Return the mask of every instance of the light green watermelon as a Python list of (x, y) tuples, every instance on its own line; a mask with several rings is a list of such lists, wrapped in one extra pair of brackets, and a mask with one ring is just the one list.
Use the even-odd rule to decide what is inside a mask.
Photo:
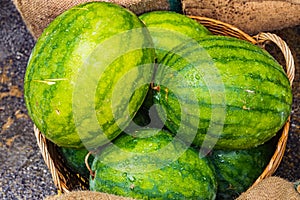
[(76, 6), (66, 11), (55, 19), (44, 31), (38, 40), (32, 52), (26, 71), (24, 86), (24, 94), (29, 115), (35, 124), (48, 139), (60, 146), (72, 148), (80, 148), (84, 146), (89, 149), (97, 148), (118, 136), (129, 123), (143, 102), (148, 90), (148, 86), (153, 74), (153, 65), (155, 57), (152, 40), (148, 31), (136, 15), (128, 10), (116, 4), (105, 2), (91, 2)]
[(175, 47), (190, 40), (198, 39), (204, 36), (211, 35), (210, 31), (205, 27), (194, 20), (190, 18), (185, 15), (171, 11), (151, 11), (153, 12), (148, 12), (141, 15), (139, 17), (145, 24), (149, 30), (151, 35), (152, 36), (157, 57), (157, 62), (160, 63), (164, 56)]

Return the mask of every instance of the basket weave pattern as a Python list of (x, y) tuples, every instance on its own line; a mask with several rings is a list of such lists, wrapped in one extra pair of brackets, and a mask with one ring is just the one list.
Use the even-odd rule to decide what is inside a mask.
[[(40, 131), (34, 126), (34, 130), (38, 145), (41, 151), (43, 158), (51, 173), (54, 183), (58, 189), (58, 193), (66, 193), (79, 188), (84, 190), (88, 189), (88, 182), (87, 178), (82, 177), (66, 167), (61, 156), (57, 152), (57, 146), (46, 139)], [(291, 86), (293, 82), (295, 72), (294, 59), (288, 46), (281, 38), (274, 34), (268, 33), (261, 33), (253, 37), (247, 34), (235, 27), (229, 24), (209, 18), (196, 16), (188, 16), (197, 21), (210, 30), (213, 34), (233, 37), (248, 41), (263, 48), (265, 44), (271, 42), (278, 46), (282, 52), (286, 61), (286, 66), (284, 67)], [(283, 128), (277, 144), (276, 150), (268, 165), (267, 165), (265, 169), (249, 189), (258, 184), (263, 179), (272, 175), (278, 167), (284, 154), (288, 137), (290, 122), (290, 116)]]

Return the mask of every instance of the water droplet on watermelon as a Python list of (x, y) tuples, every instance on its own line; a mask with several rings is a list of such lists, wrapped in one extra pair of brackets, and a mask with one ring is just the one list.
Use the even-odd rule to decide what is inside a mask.
[(129, 181), (133, 182), (137, 179), (133, 176), (129, 175), (128, 177)]

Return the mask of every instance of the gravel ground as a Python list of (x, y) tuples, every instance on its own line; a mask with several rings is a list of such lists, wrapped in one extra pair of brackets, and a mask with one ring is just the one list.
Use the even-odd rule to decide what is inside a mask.
[[(28, 32), (19, 14), (10, 0), (1, 0), (0, 15), (0, 199), (43, 199), (45, 196), (55, 194), (56, 190), (49, 172), (42, 158), (39, 150), (36, 144), (36, 140), (33, 134), (33, 125), (27, 114), (23, 98), (23, 79), (27, 62), (31, 51), (34, 45), (34, 40)], [(294, 84), (294, 101), (290, 134), (285, 155), (281, 164), (275, 175), (277, 175), (292, 181), (300, 179), (300, 167), (299, 169), (300, 157), (300, 92), (299, 73), (297, 73)], [(300, 27), (295, 27), (275, 32), (285, 40), (291, 48), (296, 59), (296, 71), (300, 72)]]
[(0, 114), (0, 199), (43, 199), (46, 195), (56, 194), (56, 189), (52, 181), (52, 178), (42, 158), (36, 143), (36, 140), (33, 134), (32, 123), (28, 117), (23, 98), (23, 80), (26, 64), (32, 48), (34, 45), (34, 40), (28, 32), (19, 14), (10, 0), (1, 0), (0, 13)]

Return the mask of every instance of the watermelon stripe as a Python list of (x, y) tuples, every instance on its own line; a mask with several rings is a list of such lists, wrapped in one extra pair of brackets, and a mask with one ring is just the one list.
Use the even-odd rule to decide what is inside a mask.
[[(219, 48), (220, 51), (228, 50), (231, 51), (236, 51), (236, 52), (239, 56), (240, 54), (241, 49), (242, 51), (254, 53), (256, 57), (260, 57), (264, 60), (266, 61), (270, 60), (273, 65), (271, 66), (280, 71), (284, 72), (282, 68), (279, 64), (275, 66), (273, 62), (277, 62), (272, 56), (266, 53), (264, 53), (264, 50), (257, 46), (251, 44), (245, 41), (236, 39), (235, 38), (217, 37), (204, 37), (197, 41), (202, 43), (196, 47), (197, 49), (196, 50), (194, 45), (193, 45), (196, 41), (190, 43), (186, 43), (175, 48), (173, 52), (180, 52), (181, 57), (187, 57), (193, 53), (194, 52), (199, 52), (199, 50), (205, 51), (209, 51), (209, 54), (216, 52), (215, 48)], [(214, 43), (215, 41), (222, 42), (224, 43)], [(233, 39), (235, 43), (235, 45), (232, 45), (232, 44)], [(228, 44), (225, 43), (227, 40)], [(239, 44), (242, 46), (237, 46)]]
[[(199, 105), (199, 107), (206, 107), (210, 108), (212, 105), (211, 104), (204, 101), (195, 101), (191, 99), (181, 98), (181, 96), (178, 96), (177, 99), (179, 99), (179, 102), (185, 103), (182, 105), (184, 105), (188, 104), (192, 106), (193, 105)], [(251, 108), (251, 111), (257, 111), (263, 113), (268, 113), (270, 112), (276, 114), (274, 113), (278, 113), (278, 110), (273, 108), (258, 107), (259, 105), (257, 107), (253, 108)], [(249, 112), (249, 111), (244, 109), (241, 107), (237, 105), (232, 105), (226, 104), (226, 108), (232, 110), (242, 110), (245, 112)], [(218, 108), (222, 108), (225, 106), (222, 104), (216, 104), (216, 102), (213, 106), (214, 106), (214, 108), (220, 107)], [(176, 100), (176, 97), (173, 96), (173, 93), (168, 93), (168, 100), (170, 100), (170, 98), (175, 98)], [(285, 104), (288, 106), (288, 103)], [(273, 96), (271, 95), (270, 95), (271, 97)]]
[[(270, 114), (270, 116), (274, 116), (272, 115), (278, 113), (278, 111), (265, 109), (251, 109), (251, 112), (247, 110), (243, 110), (241, 107), (237, 107), (228, 105), (226, 105), (226, 109), (238, 113), (234, 116), (238, 116), (240, 111), (244, 112), (248, 112), (253, 118), (261, 116), (262, 114), (266, 114), (266, 115)], [(168, 114), (168, 119), (175, 123), (173, 124), (180, 124), (181, 122), (181, 116), (179, 112), (174, 110), (173, 107), (166, 103), (164, 111)], [(224, 124), (224, 126), (230, 125), (231, 126), (241, 127), (243, 125), (247, 126), (245, 128), (251, 127), (252, 128), (256, 128), (257, 125), (255, 123), (253, 126), (247, 122), (243, 121), (235, 121), (235, 123), (230, 122), (229, 124), (225, 119), (225, 122), (220, 125)], [(209, 118), (205, 118), (204, 115), (208, 113), (201, 115), (201, 107), (206, 107), (204, 106), (211, 107), (207, 104), (201, 104), (203, 105), (199, 105), (199, 110), (201, 117), (200, 116), (200, 121), (201, 123), (205, 122), (210, 123), (211, 121), (211, 116), (209, 113)], [(195, 127), (195, 124), (191, 124), (188, 120), (183, 123), (188, 127)], [(197, 116), (188, 115), (192, 120), (193, 116), (196, 120), (199, 117)], [(219, 106), (221, 108), (223, 108), (223, 105), (216, 105), (218, 104), (214, 105), (215, 108)], [(214, 122), (214, 124), (218, 124), (218, 122)], [(196, 104), (190, 104), (192, 106)], [(240, 120), (241, 118), (242, 120), (242, 114), (241, 116)], [(272, 127), (270, 130), (274, 129)], [(185, 107), (187, 106), (185, 103)], [(276, 118), (272, 119), (275, 120), (275, 119)], [(234, 115), (233, 113), (231, 114)]]
[[(269, 82), (274, 84), (275, 85), (279, 86), (284, 89), (286, 88), (286, 84), (289, 83), (289, 82), (285, 73), (286, 72), (280, 72), (282, 75), (282, 77), (275, 76), (273, 77), (269, 77), (263, 78), (261, 75), (262, 70), (263, 72), (264, 67), (270, 67), (272, 66), (268, 63), (267, 63), (262, 60), (250, 59), (232, 56), (230, 57), (224, 57), (214, 60), (218, 63), (220, 63), (226, 66), (226, 64), (231, 63), (237, 62), (239, 61), (251, 66), (251, 63), (258, 63), (258, 62), (264, 65), (265, 66), (259, 66), (263, 69), (261, 69), (258, 74), (257, 71), (251, 72), (247, 72), (243, 74), (243, 78), (248, 77), (250, 81), (251, 80), (257, 80), (263, 84), (263, 82)], [(185, 66), (184, 65), (180, 65), (181, 69), (178, 70), (178, 72), (183, 72), (191, 70), (191, 69), (195, 66), (190, 64)], [(199, 65), (206, 63), (210, 64), (212, 62), (205, 60), (201, 60), (197, 61), (198, 66)], [(175, 80), (167, 79), (165, 83), (163, 84), (170, 84), (169, 82)], [(231, 81), (229, 80), (224, 79), (224, 81), (226, 85), (226, 81)], [(178, 60), (174, 62), (180, 62), (180, 60)], [(286, 80), (286, 82), (282, 82), (282, 80)], [(269, 90), (264, 91), (269, 93)], [(220, 66), (219, 68), (219, 72), (221, 70)], [(158, 72), (162, 74), (164, 73), (162, 72)], [(200, 85), (196, 85), (196, 87), (198, 86)], [(267, 68), (265, 68), (265, 69), (269, 69)], [(223, 70), (226, 71), (226, 69)]]
[[(245, 126), (254, 128), (258, 125), (253, 125), (253, 126), (247, 122), (240, 121), (236, 121), (236, 123), (229, 123), (225, 121), (224, 123), (220, 124), (217, 122), (212, 122), (215, 124), (220, 125), (224, 124), (225, 127), (227, 125), (239, 127), (244, 124)], [(169, 116), (168, 115), (168, 119), (172, 119), (170, 120), (176, 122), (181, 122), (181, 117), (173, 114), (175, 112), (172, 108), (171, 106), (166, 106), (166, 109), (168, 109), (168, 114), (172, 114)], [(251, 113), (254, 118), (255, 116), (255, 115), (259, 116), (262, 114), (260, 113), (268, 114), (273, 112), (269, 111), (269, 112), (267, 111), (263, 112), (259, 110), (256, 110), (256, 112), (258, 112), (253, 114), (253, 112)], [(205, 122), (209, 123), (211, 122), (211, 118), (203, 118), (201, 114), (201, 110), (200, 109), (200, 113), (201, 117), (200, 120), (201, 122)], [(194, 125), (187, 121), (185, 121), (184, 124), (187, 124), (185, 125), (193, 127)], [(188, 116), (192, 119), (193, 117), (196, 118), (199, 116), (194, 116), (190, 115)], [(227, 109), (231, 109), (233, 107), (227, 106)], [(238, 111), (240, 111), (243, 109), (237, 108)], [(273, 128), (269, 129), (272, 130), (272, 129)], [(274, 118), (273, 120), (275, 120)]]
[[(149, 44), (149, 41), (143, 41), (146, 43), (142, 46), (148, 47), (142, 50), (144, 54), (143, 54), (141, 58), (137, 58), (135, 59), (139, 59), (135, 61), (138, 63), (140, 63), (136, 66), (147, 64), (143, 62), (145, 61), (143, 60), (148, 60), (149, 54), (145, 53), (148, 51)], [(123, 46), (122, 48), (123, 49), (130, 49), (130, 44), (126, 43), (128, 42), (119, 41), (122, 42), (118, 45)], [(111, 90), (111, 87), (104, 87), (106, 88), (101, 88), (101, 93), (105, 94), (109, 94)], [(138, 77), (143, 77), (143, 73), (146, 73), (143, 71), (143, 67), (141, 67), (142, 69), (137, 71), (140, 73), (137, 75), (136, 80), (141, 79)], [(120, 63), (125, 63), (126, 61), (123, 55), (119, 56), (121, 57), (115, 58), (120, 60)], [(118, 80), (117, 77), (113, 77), (108, 80), (112, 83), (117, 83)], [(134, 41), (134, 34), (132, 37), (129, 33), (125, 35), (130, 38), (126, 39), (128, 41)], [(129, 29), (133, 29), (135, 27), (133, 23), (134, 19), (128, 21), (131, 22)], [(100, 105), (96, 105), (96, 109), (97, 109), (102, 106)], [(98, 97), (104, 99), (107, 97), (103, 96)], [(133, 91), (134, 87), (134, 85), (132, 85), (132, 89), (129, 91)], [(147, 30), (145, 29), (141, 30), (145, 32)], [(126, 48), (124, 46), (126, 44), (128, 44)], [(131, 52), (126, 52), (127, 54)], [(109, 84), (107, 85), (111, 85), (113, 84)], [(131, 16), (132, 18), (134, 17), (132, 16)], [(125, 18), (125, 13), (124, 16)], [(111, 73), (110, 71), (109, 73)]]
[(204, 36), (211, 35), (208, 29), (194, 20), (184, 15), (177, 13), (169, 11), (153, 11), (151, 12), (145, 13), (139, 16), (139, 17), (146, 25), (149, 29), (151, 36), (152, 36), (154, 45), (156, 49), (157, 62), (161, 63), (162, 58), (167, 54), (168, 50), (172, 49), (178, 45), (184, 43), (191, 38), (200, 38)]
[[(226, 123), (222, 124), (215, 122), (212, 124), (216, 125), (223, 126), (223, 133), (221, 134), (217, 133), (215, 134), (211, 132), (210, 133), (209, 138), (220, 139), (227, 140), (229, 141), (236, 140), (237, 143), (239, 139), (240, 140), (243, 141), (248, 138), (252, 139), (253, 135), (250, 134), (246, 136), (244, 135), (235, 135), (231, 133), (236, 133), (236, 130), (239, 130), (239, 132), (246, 132), (254, 128), (256, 128), (256, 126), (246, 126), (249, 124), (239, 124), (241, 123), (234, 124), (230, 124)], [(181, 124), (183, 127), (182, 131), (183, 130), (189, 130), (198, 129), (197, 136), (195, 137), (205, 137), (207, 134), (208, 128), (201, 128), (201, 125), (204, 125), (208, 127), (208, 124), (209, 126), (211, 120), (209, 120), (201, 119), (199, 125), (197, 125), (193, 124), (188, 121), (185, 121), (182, 125), (180, 119), (172, 118), (168, 118), (175, 124)], [(276, 131), (274, 127), (270, 127), (272, 128), (260, 129), (260, 133), (262, 133), (262, 137), (263, 137), (265, 131), (267, 133), (271, 131), (271, 132), (275, 133)], [(175, 134), (176, 134), (179, 127), (179, 126), (175, 125), (174, 126), (170, 126), (171, 128), (170, 130)], [(190, 133), (191, 132), (186, 132), (186, 136), (188, 137)]]
[[(64, 67), (63, 65), (67, 62), (68, 57), (71, 55), (72, 49), (75, 49), (77, 44), (72, 38), (70, 38), (66, 41), (65, 45), (67, 46), (68, 52), (67, 50), (64, 54), (59, 56), (62, 57), (60, 65), (54, 64), (52, 67), (57, 66), (54, 71), (50, 74), (50, 79), (55, 78), (64, 78), (59, 76), (66, 73), (64, 73)], [(53, 85), (48, 89), (50, 90), (45, 90), (44, 93), (44, 98), (48, 99), (52, 99), (54, 96), (55, 91), (57, 88), (57, 84)], [(49, 60), (57, 55), (57, 52), (61, 50), (59, 49), (51, 49), (49, 52), (48, 50), (45, 52), (48, 52), (46, 57), (45, 60), (49, 59)], [(75, 21), (75, 17), (71, 18), (67, 26), (70, 26), (71, 30), (76, 24), (72, 21)], [(42, 116), (42, 120), (46, 121), (46, 119), (49, 115), (51, 111), (50, 109), (49, 112)], [(40, 65), (47, 64), (47, 65), (50, 63), (43, 63), (37, 62), (36, 65)], [(49, 109), (51, 108), (46, 105), (42, 106), (45, 111), (47, 107)], [(69, 122), (73, 121), (73, 118), (70, 114), (69, 121)], [(44, 46), (42, 47), (42, 51), (45, 51), (44, 47), (48, 44), (44, 44)], [(57, 43), (53, 45), (58, 47), (58, 43)], [(41, 61), (43, 60), (38, 58), (36, 59)], [(57, 34), (62, 34), (59, 32), (57, 32)], [(58, 41), (56, 42), (61, 42), (62, 41)], [(45, 94), (46, 92), (47, 94), (46, 96)], [(45, 132), (48, 130), (44, 130)], [(50, 67), (52, 66), (47, 66)]]
[[(223, 125), (223, 132), (222, 134), (210, 132), (209, 136), (207, 137), (210, 139), (222, 139), (221, 143), (226, 143), (224, 142), (231, 143), (232, 139), (233, 140), (238, 143), (240, 142), (238, 141), (244, 142), (248, 139), (253, 139), (253, 135), (249, 134), (247, 136), (243, 135), (234, 135), (231, 133), (237, 133), (237, 129), (240, 132), (246, 132), (256, 127), (249, 127), (243, 126), (240, 124), (233, 124), (235, 125), (229, 124), (222, 124), (212, 123), (215, 125)], [(187, 123), (182, 124), (183, 128), (182, 130), (189, 130), (198, 129), (198, 130), (196, 138), (202, 138), (201, 140), (202, 142), (203, 138), (207, 135), (208, 128), (202, 128), (193, 124), (187, 122)], [(264, 139), (267, 137), (269, 137), (268, 134), (271, 130), (271, 132), (276, 133), (275, 128), (270, 128), (266, 129), (260, 129), (261, 136), (260, 134), (259, 139)], [(173, 135), (177, 133), (179, 127), (172, 126), (172, 129), (169, 130), (173, 132)], [(190, 132), (186, 132), (186, 135), (181, 135), (182, 137), (187, 136), (185, 137), (190, 137)], [(234, 144), (232, 146), (228, 144), (227, 148), (231, 148), (235, 149)], [(202, 119), (199, 125), (203, 124)], [(208, 122), (206, 126), (210, 125), (209, 124)]]
[[(265, 50), (261, 49), (261, 48), (246, 41), (230, 37), (222, 37), (221, 35), (221, 37), (201, 38), (201, 45), (209, 45), (205, 47), (209, 48), (213, 46), (220, 45), (217, 43), (215, 43), (216, 41), (223, 42), (226, 44), (222, 44), (226, 47), (229, 46), (235, 48), (237, 48), (235, 47), (233, 47), (232, 42), (233, 42), (237, 45), (242, 45), (236, 47), (239, 48), (245, 48), (245, 50), (251, 51), (255, 53), (257, 53), (261, 56), (266, 56), (266, 59), (270, 59), (276, 62), (277, 62), (271, 55), (265, 52)], [(224, 42), (229, 42), (229, 44), (227, 44)], [(220, 46), (221, 48), (223, 47), (221, 46)], [(228, 49), (230, 49), (229, 47)], [(267, 55), (264, 55), (265, 54)]]
[[(35, 49), (39, 49), (39, 51), (44, 52), (50, 52), (47, 50), (53, 50), (52, 48), (45, 50), (45, 48), (49, 48), (49, 43), (52, 43), (54, 37), (56, 37), (59, 35), (63, 34), (65, 30), (69, 28), (73, 28), (72, 26), (78, 27), (78, 24), (75, 19), (80, 15), (84, 14), (85, 10), (81, 10), (77, 9), (72, 15), (67, 15), (63, 14), (57, 17), (60, 20), (55, 20), (55, 23), (49, 25), (49, 29), (51, 28), (55, 28), (58, 30), (54, 31), (46, 31), (42, 34), (41, 38), (43, 39), (42, 42), (39, 42)], [(66, 44), (72, 44), (75, 46), (74, 42), (74, 38), (70, 38), (66, 42)], [(40, 56), (44, 56), (44, 54), (38, 54), (32, 59), (35, 60), (40, 60)], [(54, 42), (57, 42), (54, 46), (58, 46), (58, 42), (61, 46), (61, 40), (57, 41)], [(48, 37), (44, 37), (44, 35), (50, 36)], [(64, 24), (59, 22), (64, 21)], [(68, 38), (68, 37), (65, 36), (64, 39)], [(65, 52), (69, 52), (71, 51), (67, 51)]]
[[(224, 134), (212, 134), (212, 132), (209, 136), (210, 138), (228, 140), (228, 141), (235, 140), (243, 140), (247, 138), (251, 139), (254, 136), (250, 134), (246, 136), (244, 135), (236, 135), (232, 134), (232, 132), (233, 130), (235, 134), (236, 132), (236, 130), (244, 131), (248, 131), (255, 127), (249, 127), (241, 126), (238, 124), (224, 124), (223, 131), (224, 129)], [(267, 132), (271, 131), (275, 134), (274, 135), (277, 133), (273, 130), (276, 128), (272, 127), (274, 128), (260, 129), (260, 130), (262, 134), (260, 137), (264, 137), (264, 133), (269, 133)], [(200, 128), (198, 132), (200, 134), (201, 132), (202, 136), (206, 135), (207, 129), (203, 128)], [(204, 131), (201, 131), (202, 130)]]
[[(126, 104), (130, 102), (131, 102), (134, 95), (134, 92), (130, 98), (131, 99), (124, 98), (120, 101), (125, 103), (118, 107), (118, 109), (119, 113), (123, 113), (127, 110), (129, 105)], [(134, 77), (131, 81), (136, 80), (133, 82), (139, 82), (139, 81), (143, 76), (145, 72), (143, 68), (144, 67), (140, 67), (137, 65), (139, 68), (139, 70), (137, 70), (138, 73), (135, 78)], [(119, 77), (113, 76), (115, 77), (113, 77), (106, 81), (111, 83), (107, 84), (109, 85), (113, 85), (117, 83), (120, 80)], [(109, 87), (101, 88), (101, 94), (110, 94), (113, 87), (111, 86)], [(142, 62), (144, 61), (142, 60), (149, 55), (145, 53), (137, 62), (141, 64), (146, 64)], [(125, 63), (124, 57), (123, 56), (118, 58), (118, 62), (123, 63)], [(104, 101), (107, 97), (108, 96), (102, 95), (101, 95), (97, 98)], [(136, 88), (134, 84), (132, 86), (131, 84), (131, 89), (129, 91), (133, 92), (134, 91), (138, 89), (139, 88)], [(96, 110), (100, 108), (103, 105), (96, 105), (95, 108)], [(111, 70), (108, 71), (110, 72), (103, 72), (106, 73), (111, 73)], [(122, 98), (121, 94), (120, 97), (121, 98)], [(106, 126), (105, 123), (104, 126)], [(108, 123), (110, 124), (109, 121)], [(102, 76), (104, 76), (103, 74)], [(120, 78), (122, 78), (121, 76)], [(114, 114), (116, 114), (115, 112)], [(148, 86), (147, 87), (148, 89)]]
[[(167, 25), (172, 26), (174, 24), (174, 20), (173, 20), (166, 18), (166, 19), (162, 21), (158, 21), (152, 22), (150, 26), (149, 27), (155, 26), (156, 27), (160, 27), (162, 25), (169, 24)], [(187, 29), (188, 31), (190, 28), (190, 24), (182, 24), (180, 28), (181, 28), (181, 30)], [(179, 35), (177, 36), (181, 36), (181, 35), (186, 37), (186, 39), (191, 39), (191, 38), (185, 35), (184, 34), (174, 30), (172, 32), (170, 29), (171, 34), (173, 32), (175, 32)], [(163, 25), (161, 29), (167, 31), (168, 29), (169, 28), (164, 28)]]
[[(131, 189), (130, 185), (134, 185), (134, 183), (131, 183), (131, 184), (127, 181), (121, 182), (117, 182), (110, 179), (102, 180), (104, 179), (100, 179), (95, 181), (95, 182), (99, 183), (100, 186), (101, 187), (97, 189), (100, 191), (105, 191), (107, 187), (108, 188), (122, 188), (123, 195), (127, 194), (127, 197), (130, 197), (134, 190), (134, 193), (139, 194), (143, 196), (147, 196), (148, 198), (167, 199), (177, 199), (186, 199), (184, 195), (180, 193), (176, 193), (167, 191), (162, 193), (158, 189), (157, 185), (153, 185), (153, 187), (148, 189), (140, 187), (139, 185), (135, 185), (134, 188)], [(211, 181), (209, 178), (206, 180)], [(156, 180), (152, 180), (153, 182)], [(118, 195), (117, 193), (114, 194)]]
[[(142, 78), (145, 72), (143, 70), (143, 66), (138, 66), (137, 64), (137, 67), (139, 67), (138, 73), (135, 79), (135, 80), (139, 80), (140, 78), (141, 76)], [(105, 94), (109, 94), (111, 90), (111, 87), (104, 87), (106, 88), (101, 88), (101, 93)], [(112, 83), (116, 83), (120, 80), (115, 76), (108, 80)], [(138, 63), (142, 64), (146, 64), (144, 63), (143, 63), (143, 59), (147, 57), (149, 55), (145, 53), (141, 58), (142, 59), (139, 59)], [(124, 57), (120, 57), (117, 59), (120, 59), (120, 63), (121, 63), (125, 62)], [(131, 91), (135, 91), (133, 90), (137, 89), (133, 84), (130, 90)], [(104, 99), (107, 97), (103, 96), (99, 96), (100, 99)], [(96, 105), (95, 109), (96, 108), (97, 109), (102, 106), (101, 105)], [(144, 49), (143, 51), (145, 51)], [(106, 73), (105, 71), (104, 73)], [(111, 73), (110, 71), (109, 73)], [(110, 83), (109, 85), (111, 85)]]
[[(235, 185), (239, 185), (243, 187), (244, 188), (246, 188), (250, 186), (245, 184), (244, 183), (243, 181), (231, 179), (230, 182), (231, 180), (230, 184)], [(236, 170), (236, 166), (230, 162), (226, 162), (226, 168), (227, 166), (229, 170), (230, 169)], [(232, 188), (233, 190), (235, 189), (233, 188)], [(220, 170), (219, 168), (218, 170)]]
[[(185, 66), (177, 66), (179, 65), (173, 66), (169, 66), (168, 63), (178, 63), (182, 60), (187, 58), (191, 59), (191, 57), (190, 55), (194, 52), (200, 52), (205, 51), (204, 49), (198, 46), (193, 48), (193, 49), (188, 45), (180, 45), (171, 50), (166, 54), (164, 56), (162, 59), (162, 63), (159, 64), (162, 65), (162, 67), (157, 68), (159, 69), (164, 67), (163, 66), (164, 66), (175, 67), (182, 67), (179, 69), (181, 69)], [(175, 58), (177, 60), (172, 60)], [(189, 50), (187, 53), (186, 50)], [(178, 70), (177, 68), (174, 70)], [(207, 60), (203, 60), (206, 61), (207, 63)], [(189, 44), (189, 42), (186, 43)], [(189, 62), (185, 63), (188, 64), (188, 63)], [(192, 60), (187, 60), (190, 61)], [(200, 61), (202, 61), (201, 59)], [(197, 61), (198, 63), (198, 60)], [(194, 65), (194, 62), (193, 63)]]
[[(288, 79), (285, 72), (282, 69), (282, 68), (279, 69), (275, 67), (274, 63), (272, 64), (268, 62), (266, 62), (265, 58), (264, 60), (258, 59), (248, 59), (244, 57), (236, 56), (228, 56), (226, 57), (222, 57), (215, 59), (214, 60), (223, 64), (227, 64), (231, 62), (238, 61), (246, 62), (248, 66), (248, 62), (250, 64), (251, 62), (255, 63), (259, 63), (274, 69), (279, 72), (282, 76), (283, 77), (288, 81)], [(264, 66), (259, 66), (262, 67)]]
[[(168, 132), (157, 129), (144, 129), (136, 132), (137, 136), (141, 135), (142, 137), (137, 137), (126, 134), (121, 135), (113, 141), (113, 144), (104, 148), (94, 160), (91, 168), (96, 171), (94, 179), (90, 179), (90, 190), (105, 192), (122, 196), (128, 196), (137, 199), (153, 198), (156, 199), (211, 199), (215, 196), (216, 188), (216, 183), (212, 163), (205, 158), (200, 158), (197, 151), (187, 146), (179, 140), (175, 140)], [(163, 154), (159, 156), (152, 157), (148, 152), (158, 153), (157, 150), (163, 150), (163, 148), (169, 148), (165, 151), (170, 151), (170, 154)], [(143, 167), (143, 172), (135, 172), (136, 167)], [(135, 151), (138, 155), (127, 154)], [(116, 151), (114, 147), (118, 147), (121, 151)], [(175, 155), (174, 159), (168, 156)], [(178, 155), (181, 150), (183, 150), (182, 154)]]
[[(117, 182), (110, 179), (102, 180), (104, 179), (99, 179), (94, 181), (97, 182), (100, 187), (99, 189), (98, 187), (98, 191), (103, 191), (110, 190), (114, 188), (122, 188), (122, 196), (127, 195), (127, 197), (131, 197), (133, 192), (142, 196), (146, 196), (149, 198), (170, 199), (171, 196), (171, 199), (185, 199), (184, 195), (180, 193), (168, 192), (168, 191), (161, 193), (158, 188), (157, 185), (153, 185), (153, 187), (148, 189), (140, 187), (139, 185), (135, 185), (133, 188), (129, 187), (135, 184), (127, 181), (121, 182)], [(211, 181), (209, 178), (206, 180)], [(119, 194), (117, 193), (113, 193), (117, 195)], [(156, 180), (152, 180), (153, 182)]]
[[(285, 96), (280, 96), (268, 93), (266, 92), (268, 91), (259, 90), (257, 91), (258, 93), (256, 94), (262, 95), (271, 99), (278, 101), (278, 103), (284, 103), (288, 105), (289, 105), (289, 100), (284, 97)], [(240, 94), (245, 93), (245, 89), (240, 87), (231, 85), (232, 86), (225, 85), (225, 90), (232, 91), (240, 93)], [(187, 89), (192, 89), (190, 88), (197, 89), (204, 89), (205, 91), (205, 92), (209, 93), (209, 91), (207, 87), (205, 87), (197, 85), (190, 86), (185, 85), (181, 85), (176, 88)], [(179, 95), (184, 97), (187, 96), (190, 92), (191, 91), (182, 90), (181, 89), (182, 93)], [(247, 88), (247, 90), (252, 90), (256, 93), (256, 90), (258, 89), (252, 88)], [(201, 102), (200, 101), (201, 105), (206, 105), (201, 103), (205, 103), (206, 102)], [(186, 103), (195, 103), (190, 101)], [(183, 91), (186, 91), (187, 93), (186, 95)], [(183, 102), (185, 99), (182, 98)], [(258, 106), (260, 106), (259, 104)]]
[[(189, 46), (190, 44), (187, 45), (181, 46), (178, 50), (180, 56), (178, 56), (177, 49), (175, 49), (173, 54), (167, 54), (165, 58), (163, 59), (163, 63), (170, 63), (171, 59), (173, 63), (181, 62), (180, 61), (187, 58), (192, 60), (187, 61), (192, 61), (193, 65), (189, 65), (189, 67), (195, 67), (195, 65), (200, 65), (205, 63), (214, 65), (215, 61), (222, 64), (227, 64), (231, 62), (238, 61), (246, 62), (248, 66), (251, 63), (261, 63), (259, 67), (269, 67), (274, 69), (282, 74), (286, 79), (288, 81), (286, 74), (280, 65), (275, 62), (266, 62), (271, 59), (265, 54), (263, 54), (255, 49), (250, 49), (245, 47), (241, 47), (232, 45), (224, 47), (218, 44), (213, 44), (210, 46), (206, 47), (201, 46), (197, 47)], [(240, 52), (238, 51), (234, 52), (238, 55), (232, 55), (232, 54), (220, 57), (213, 57), (212, 61), (208, 55), (211, 54), (216, 50), (212, 50), (215, 48), (221, 48), (220, 51), (231, 50), (229, 51), (236, 50), (243, 50), (256, 53), (257, 58), (251, 58), (241, 57)], [(194, 52), (206, 52), (208, 50), (207, 59), (201, 60), (195, 56), (196, 60), (194, 61), (192, 56)], [(181, 66), (181, 69), (186, 70), (190, 70), (185, 66)], [(177, 60), (172, 60), (176, 55)], [(249, 69), (248, 67), (244, 69)], [(177, 70), (181, 71), (180, 69)], [(203, 54), (206, 55), (206, 53)]]

